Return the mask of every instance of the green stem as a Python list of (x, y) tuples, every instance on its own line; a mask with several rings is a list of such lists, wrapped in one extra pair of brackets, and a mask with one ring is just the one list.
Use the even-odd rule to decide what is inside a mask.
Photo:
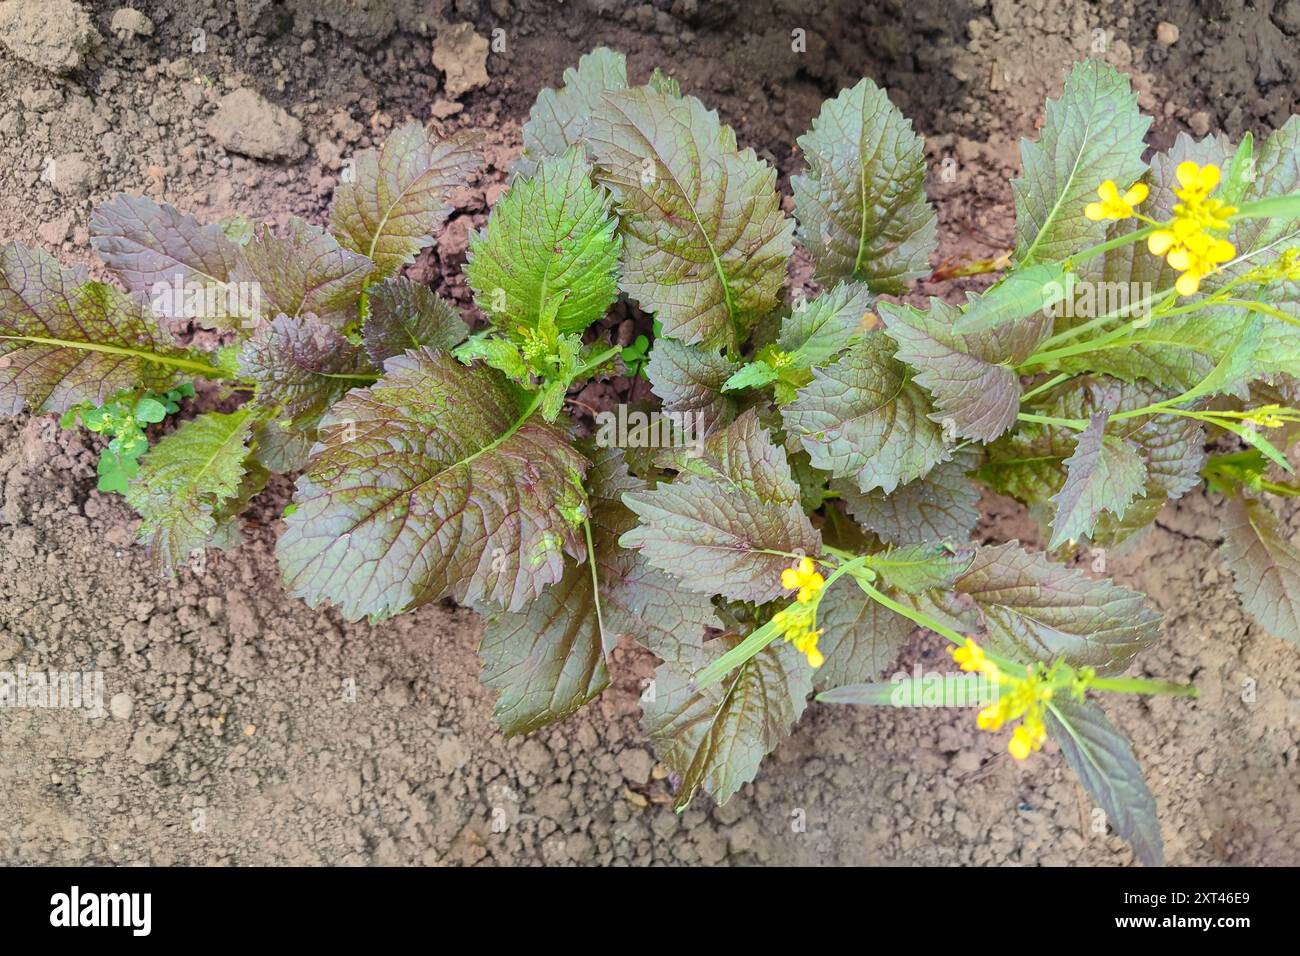
[(1062, 372), (1040, 384), (1027, 392), (1023, 393), (1020, 400), (1022, 404), (1042, 393), (1071, 378), (1071, 373), (1066, 373)]
[(32, 336), (0, 335), (0, 340), (27, 342), (32, 344), (89, 351), (135, 358), (146, 362), (173, 367), (209, 378), (218, 379), (232, 379), (236, 376), (221, 368), (191, 359), (165, 355), (127, 347), (62, 339)]
[(866, 594), (878, 603), (892, 611), (946, 638), (958, 646), (964, 645), (967, 637), (925, 614), (894, 600), (858, 578), (858, 584)]
[(1089, 422), (1079, 419), (1068, 419), (1022, 412), (1017, 415), (1018, 420), (1028, 422), (1053, 426), (1069, 428), (1075, 430), (1081, 431), (1087, 428)]
[(1250, 300), (1226, 299), (1223, 304), (1236, 306), (1270, 316), (1292, 325), (1300, 327), (1300, 319), (1288, 314), (1277, 308), (1260, 302), (1255, 302)]

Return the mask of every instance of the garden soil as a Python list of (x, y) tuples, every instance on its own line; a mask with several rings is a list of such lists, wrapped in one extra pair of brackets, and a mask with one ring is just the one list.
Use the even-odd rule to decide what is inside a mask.
[[(107, 713), (95, 720), (69, 711), (0, 711), (0, 863), (210, 864), (1132, 864), (1131, 850), (1104, 829), (1054, 746), (1019, 765), (963, 711), (902, 712), (813, 706), (751, 784), (723, 808), (702, 795), (680, 816), (637, 718), (653, 659), (628, 643), (617, 649), (615, 685), (570, 722), (510, 741), (495, 731), (475, 649), (482, 631), (473, 613), (440, 603), (374, 626), (311, 610), (281, 591), (272, 546), (291, 482), (278, 478), (252, 505), (244, 547), (159, 583), (133, 539), (137, 521), (120, 498), (95, 491), (96, 438), (62, 430), (48, 417), (0, 420), (0, 668), (103, 671)], [(69, 262), (89, 262), (90, 208), (119, 191), (144, 193), (211, 220), (237, 211), (282, 224), (295, 214), (320, 223), (347, 159), (408, 118), (486, 130), (488, 168), (460, 195), (446, 233), (408, 271), (469, 306), (461, 271), (467, 237), (502, 190), (531, 99), (596, 44), (625, 50), (636, 80), (660, 65), (708, 103), (786, 177), (801, 165), (793, 144), (825, 98), (864, 75), (880, 81), (926, 136), (942, 240), (935, 265), (997, 254), (1009, 248), (1019, 136), (1032, 135), (1072, 59), (1100, 55), (1132, 75), (1160, 147), (1182, 132), (1264, 132), (1296, 111), (1300, 77), (1300, 0), (1208, 0), (1196, 3), (968, 0), (803, 3), (658, 0), (654, 3), (367, 0), (178, 0), (119, 4), (49, 0), (61, 13), (43, 26), (35, 2), (0, 2), (0, 240), (38, 244)], [(1196, 493), (1171, 506), (1129, 552), (1105, 555), (1106, 574), (1147, 593), (1166, 616), (1163, 642), (1138, 660), (1136, 673), (1197, 683), (1199, 700), (1109, 700), (1109, 713), (1132, 737), (1158, 802), (1170, 864), (1300, 864), (1300, 655), (1262, 633), (1240, 610), (1217, 549), (1216, 499)], [(1042, 545), (1021, 507), (989, 496), (980, 539)], [(915, 637), (898, 666), (942, 665), (938, 642)], [(220, 105), (235, 90), (256, 122), (230, 123)], [(962, 284), (934, 282), (917, 291), (958, 298)], [(1285, 514), (1292, 535), (1300, 531), (1300, 509)]]

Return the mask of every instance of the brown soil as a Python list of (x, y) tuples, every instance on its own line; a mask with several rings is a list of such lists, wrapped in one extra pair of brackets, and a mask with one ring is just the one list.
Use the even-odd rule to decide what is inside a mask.
[[(134, 518), (120, 498), (95, 492), (91, 439), (58, 429), (48, 417), (0, 421), (0, 667), (103, 670), (115, 714), (96, 721), (58, 711), (0, 711), (0, 788), (7, 797), (0, 863), (806, 863), (1129, 864), (1123, 842), (1091, 831), (1088, 800), (1054, 751), (1017, 766), (962, 712), (903, 713), (814, 706), (750, 787), (722, 809), (702, 798), (678, 817), (638, 723), (638, 697), (653, 661), (633, 647), (619, 649), (616, 686), (571, 722), (507, 742), (492, 727), (490, 694), (477, 682), (479, 623), (469, 611), (434, 605), (377, 626), (347, 624), (283, 595), (271, 549), (290, 483), (279, 479), (255, 503), (242, 551), (212, 555), (204, 573), (155, 583), (133, 538)], [(151, 35), (113, 33), (114, 3), (83, 3), (100, 35), (76, 70), (56, 76), (0, 50), (0, 240), (41, 244), (68, 261), (88, 261), (89, 208), (116, 191), (144, 192), (211, 219), (237, 211), (281, 222), (294, 213), (320, 222), (343, 160), (408, 117), (489, 130), (489, 169), (463, 197), (445, 236), (411, 270), (467, 302), (460, 271), (467, 236), (499, 192), (531, 99), (588, 49), (601, 43), (625, 50), (637, 78), (662, 65), (788, 175), (798, 164), (791, 147), (825, 97), (864, 74), (878, 79), (927, 136), (931, 160), (955, 159), (955, 177), (933, 176), (929, 188), (941, 211), (942, 261), (988, 255), (1006, 248), (1011, 229), (1009, 177), (1018, 169), (1017, 137), (1030, 133), (1069, 61), (1096, 51), (1133, 74), (1162, 145), (1183, 129), (1265, 130), (1293, 112), (1300, 83), (1300, 0), (1182, 2), (836, 2), (506, 2), (172, 0), (135, 4), (155, 26)], [(1300, 855), (1300, 658), (1244, 618), (1219, 559), (1213, 500), (1196, 494), (1165, 510), (1156, 527), (1107, 569), (1167, 612), (1164, 642), (1137, 665), (1148, 675), (1197, 681), (1200, 701), (1116, 700), (1108, 709), (1132, 737), (1160, 806), (1170, 863), (1297, 864)], [(227, 154), (205, 131), (222, 95), (251, 86), (302, 121), (306, 156), (283, 165)], [(507, 49), (487, 54), (488, 84), (452, 98), (431, 53), (443, 22), (471, 22), (481, 38), (500, 28)], [(1037, 541), (1019, 506), (989, 498), (985, 539)], [(900, 664), (939, 652), (918, 637)], [(1156, 41), (1162, 19), (1181, 31), (1172, 47)], [(790, 53), (794, 29), (806, 30), (807, 53)], [(953, 283), (920, 290), (958, 295)], [(64, 174), (42, 179), (49, 158)], [(472, 78), (473, 61), (449, 71)]]

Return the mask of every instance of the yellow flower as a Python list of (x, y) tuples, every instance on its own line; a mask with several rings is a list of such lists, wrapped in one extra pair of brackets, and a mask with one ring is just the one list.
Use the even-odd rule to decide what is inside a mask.
[(1134, 214), (1134, 207), (1146, 199), (1149, 191), (1145, 183), (1136, 183), (1121, 196), (1113, 180), (1105, 180), (1098, 189), (1097, 193), (1101, 201), (1090, 203), (1085, 207), (1085, 216), (1091, 221), (1112, 220), (1120, 220), (1132, 218)]
[(820, 593), (825, 584), (825, 580), (821, 574), (816, 571), (815, 564), (810, 558), (803, 557), (794, 568), (785, 569), (782, 573), (782, 587), (788, 590), (798, 590), (797, 600), (801, 603), (807, 604), (814, 600)]
[(965, 645), (955, 648), (948, 649), (954, 660), (965, 671), (981, 672), (996, 680), (1000, 674), (997, 665), (986, 657), (981, 647), (972, 639), (967, 636)]
[[(1019, 724), (1013, 728), (1007, 748), (1017, 760), (1023, 760), (1032, 752), (1040, 749), (1046, 738), (1044, 716), (1048, 702), (1052, 699), (1055, 670), (1047, 673), (1040, 664), (1026, 669), (1024, 678), (1008, 673), (999, 673), (995, 666), (992, 672), (997, 681), (997, 696), (977, 713), (976, 722), (980, 729), (995, 733), (1007, 724), (1019, 720)], [(977, 646), (969, 638), (966, 645), (955, 650), (952, 655), (965, 670), (983, 670), (985, 664), (991, 665)]]
[(1221, 180), (1221, 171), (1217, 165), (1209, 164), (1203, 167), (1191, 160), (1180, 163), (1175, 172), (1177, 180), (1182, 188), (1175, 190), (1175, 194), (1186, 202), (1196, 202), (1210, 196)]
[(1198, 291), (1202, 279), (1235, 257), (1236, 251), (1232, 243), (1213, 234), (1227, 231), (1231, 227), (1230, 218), (1237, 209), (1209, 196), (1220, 182), (1221, 174), (1217, 166), (1210, 164), (1203, 167), (1193, 161), (1185, 161), (1177, 167), (1176, 176), (1181, 188), (1175, 189), (1175, 194), (1182, 201), (1174, 206), (1172, 219), (1148, 237), (1148, 248), (1151, 253), (1165, 258), (1170, 267), (1182, 273), (1174, 286), (1179, 295), (1190, 296)]
[(773, 625), (782, 632), (786, 642), (792, 643), (799, 652), (805, 655), (811, 667), (816, 668), (821, 667), (825, 660), (824, 656), (817, 647), (817, 642), (821, 632), (815, 628), (815, 611), (813, 607), (797, 604), (777, 612), (772, 619)]
[(1168, 265), (1182, 273), (1174, 286), (1180, 296), (1191, 296), (1197, 292), (1202, 279), (1213, 272), (1222, 264), (1231, 261), (1237, 252), (1231, 242), (1201, 232), (1190, 236), (1184, 244), (1170, 250), (1166, 258)]
[(1008, 743), (1008, 749), (1015, 760), (1025, 760), (1031, 752), (1040, 750), (1046, 739), (1046, 730), (1043, 714), (1045, 710), (1045, 699), (1026, 714), (1022, 723), (1013, 730), (1012, 736)]

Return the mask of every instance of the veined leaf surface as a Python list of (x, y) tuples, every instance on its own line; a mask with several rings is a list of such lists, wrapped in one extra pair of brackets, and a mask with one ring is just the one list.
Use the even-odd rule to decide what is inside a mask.
[(792, 246), (793, 223), (783, 215), (775, 188), (776, 171), (748, 149), (738, 151), (733, 131), (694, 97), (679, 97), (645, 88), (605, 93), (586, 134), (597, 165), (597, 178), (611, 189), (617, 202), (624, 245), (622, 289), (661, 322), (664, 335), (690, 344), (723, 345), (738, 351), (755, 322), (778, 305)]
[(464, 367), (449, 354), (424, 349), (387, 360), (384, 377), (372, 387), (351, 391), (326, 414), (308, 471), (298, 480), (294, 511), (276, 548), (287, 587), (314, 607), (330, 598), (349, 619), (387, 616), (447, 595), (466, 605), (492, 603), (518, 611), (564, 575), (564, 553), (580, 559), (586, 555), (578, 518), (586, 504), (580, 484), (589, 462), (570, 447), (566, 433), (525, 412), (521, 399), (499, 373), (482, 366)]
[(809, 130), (797, 142), (809, 165), (806, 174), (790, 179), (801, 238), (813, 254), (817, 280), (827, 286), (851, 279), (865, 281), (875, 293), (903, 293), (910, 280), (928, 272), (930, 253), (935, 249), (937, 216), (924, 195), (925, 165), (923, 142), (882, 90), (866, 78), (825, 103)]
[(331, 231), (344, 248), (367, 257), (375, 263), (374, 279), (381, 279), (393, 275), (434, 239), (434, 233), (451, 212), (450, 196), (453, 190), (466, 184), (481, 164), (472, 135), (463, 132), (441, 140), (415, 121), (392, 132), (379, 149), (364, 150), (355, 157), (353, 179), (338, 186), (331, 211)]
[(0, 414), (16, 415), (26, 406), (35, 413), (62, 412), (85, 401), (99, 406), (120, 391), (142, 387), (163, 391), (180, 375), (219, 377), (223, 374), (206, 355), (177, 347), (167, 337), (142, 299), (132, 298), (103, 283), (88, 281), (83, 270), (66, 271), (46, 252), (11, 243), (0, 249)]

